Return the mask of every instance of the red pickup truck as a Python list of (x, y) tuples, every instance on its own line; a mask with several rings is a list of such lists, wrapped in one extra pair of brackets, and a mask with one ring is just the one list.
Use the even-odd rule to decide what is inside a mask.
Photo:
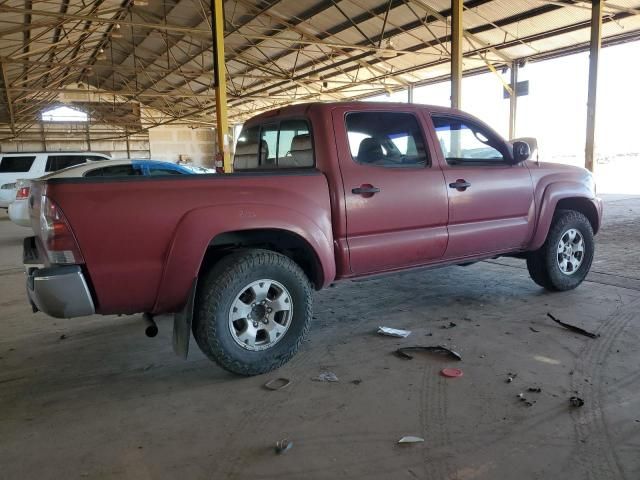
[(364, 103), (317, 103), (287, 107), (256, 116), (245, 124), (237, 144), (232, 175), (55, 179), (35, 183), (29, 202), (35, 236), (24, 240), (28, 296), (33, 307), (57, 318), (97, 314), (174, 314), (174, 348), (185, 356), (191, 331), (203, 352), (227, 370), (246, 375), (265, 373), (283, 364), (295, 354), (312, 318), (312, 291), (341, 280), (420, 267), (465, 264), (505, 254), (525, 259), (533, 281), (545, 288), (559, 291), (575, 288), (586, 277), (594, 256), (594, 235), (600, 227), (602, 211), (591, 174), (582, 168), (532, 161), (529, 143), (518, 141), (506, 142), (483, 122), (458, 110), (421, 105)]

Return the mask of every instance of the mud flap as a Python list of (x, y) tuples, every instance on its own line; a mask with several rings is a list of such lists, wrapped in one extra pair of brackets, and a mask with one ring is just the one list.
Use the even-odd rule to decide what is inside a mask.
[(197, 283), (197, 278), (194, 280), (188, 296), (187, 301), (182, 311), (181, 311), (174, 314), (173, 338), (173, 351), (179, 356), (186, 359), (188, 355), (190, 337)]

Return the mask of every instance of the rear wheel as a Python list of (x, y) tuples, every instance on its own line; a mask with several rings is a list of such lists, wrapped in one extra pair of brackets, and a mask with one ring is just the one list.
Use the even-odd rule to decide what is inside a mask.
[(527, 265), (531, 278), (539, 285), (549, 290), (564, 291), (575, 288), (584, 280), (590, 269), (593, 259), (595, 248), (593, 232), (590, 222), (582, 213), (571, 210), (558, 210), (555, 215), (545, 242), (539, 250), (530, 253), (527, 258)]
[(281, 366), (294, 356), (309, 328), (312, 315), (312, 293), (310, 283), (301, 268), (290, 258), (274, 252), (263, 250), (249, 250), (225, 257), (206, 274), (200, 284), (193, 322), (193, 333), (200, 348), (206, 355), (228, 371), (243, 375), (255, 375), (265, 373)]

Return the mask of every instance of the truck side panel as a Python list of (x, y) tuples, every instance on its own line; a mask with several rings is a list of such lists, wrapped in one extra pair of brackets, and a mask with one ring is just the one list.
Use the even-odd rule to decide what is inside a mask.
[[(247, 230), (279, 230), (293, 233), (303, 239), (315, 252), (322, 268), (322, 283), (319, 287), (327, 286), (336, 276), (328, 205), (308, 205), (313, 211), (310, 216), (304, 215), (288, 207), (272, 205), (216, 204), (216, 206), (191, 210), (183, 218), (178, 225), (167, 260), (167, 264), (159, 290), (157, 302), (152, 312), (163, 312), (174, 311), (180, 308), (193, 281), (197, 276), (205, 252), (211, 240), (221, 233), (230, 232), (241, 232)], [(288, 192), (291, 200), (296, 199), (297, 195)], [(298, 198), (292, 204), (300, 204), (304, 199)], [(251, 219), (251, 226), (248, 225), (247, 219)]]
[[(172, 279), (162, 290), (163, 294), (177, 298), (176, 292), (186, 292), (199, 265), (195, 259), (201, 259), (208, 244), (215, 235), (229, 230), (227, 224), (234, 229), (255, 228), (259, 223), (273, 227), (273, 218), (261, 219), (269, 210), (284, 225), (295, 225), (301, 218), (312, 219), (298, 229), (308, 229), (312, 223), (320, 233), (307, 233), (307, 237), (328, 243), (320, 257), (325, 275), (330, 277), (334, 271), (329, 196), (326, 178), (314, 169), (307, 172), (289, 172), (262, 174), (175, 176), (164, 178), (88, 179), (55, 180), (47, 184), (47, 195), (55, 201), (65, 214), (81, 248), (98, 314), (150, 312), (154, 308), (165, 269), (176, 263), (168, 255), (173, 251), (179, 255), (185, 274)], [(183, 221), (191, 211), (207, 213), (198, 217), (197, 225), (189, 223), (188, 235), (179, 232)], [(191, 253), (185, 254), (185, 246), (176, 244), (176, 238), (183, 242)], [(167, 270), (167, 280), (175, 270)]]

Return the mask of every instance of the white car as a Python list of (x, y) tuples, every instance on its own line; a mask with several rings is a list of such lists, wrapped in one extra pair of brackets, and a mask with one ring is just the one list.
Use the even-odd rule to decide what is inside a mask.
[(15, 200), (17, 191), (16, 184), (17, 179), (32, 179), (40, 177), (50, 172), (54, 172), (72, 166), (88, 162), (108, 160), (110, 156), (99, 153), (89, 152), (47, 152), (21, 153), (0, 153), (0, 208), (8, 208), (10, 203)]
[[(181, 165), (169, 162), (144, 159), (135, 159), (131, 160), (105, 160), (98, 163), (90, 162), (66, 168), (42, 177), (39, 179), (84, 177), (145, 176), (172, 175), (189, 175), (197, 173), (194, 169)], [(12, 221), (20, 226), (31, 227), (31, 222), (28, 207), (28, 201), (31, 184), (31, 180), (17, 180), (15, 199), (9, 206), (8, 210), (9, 216)]]

